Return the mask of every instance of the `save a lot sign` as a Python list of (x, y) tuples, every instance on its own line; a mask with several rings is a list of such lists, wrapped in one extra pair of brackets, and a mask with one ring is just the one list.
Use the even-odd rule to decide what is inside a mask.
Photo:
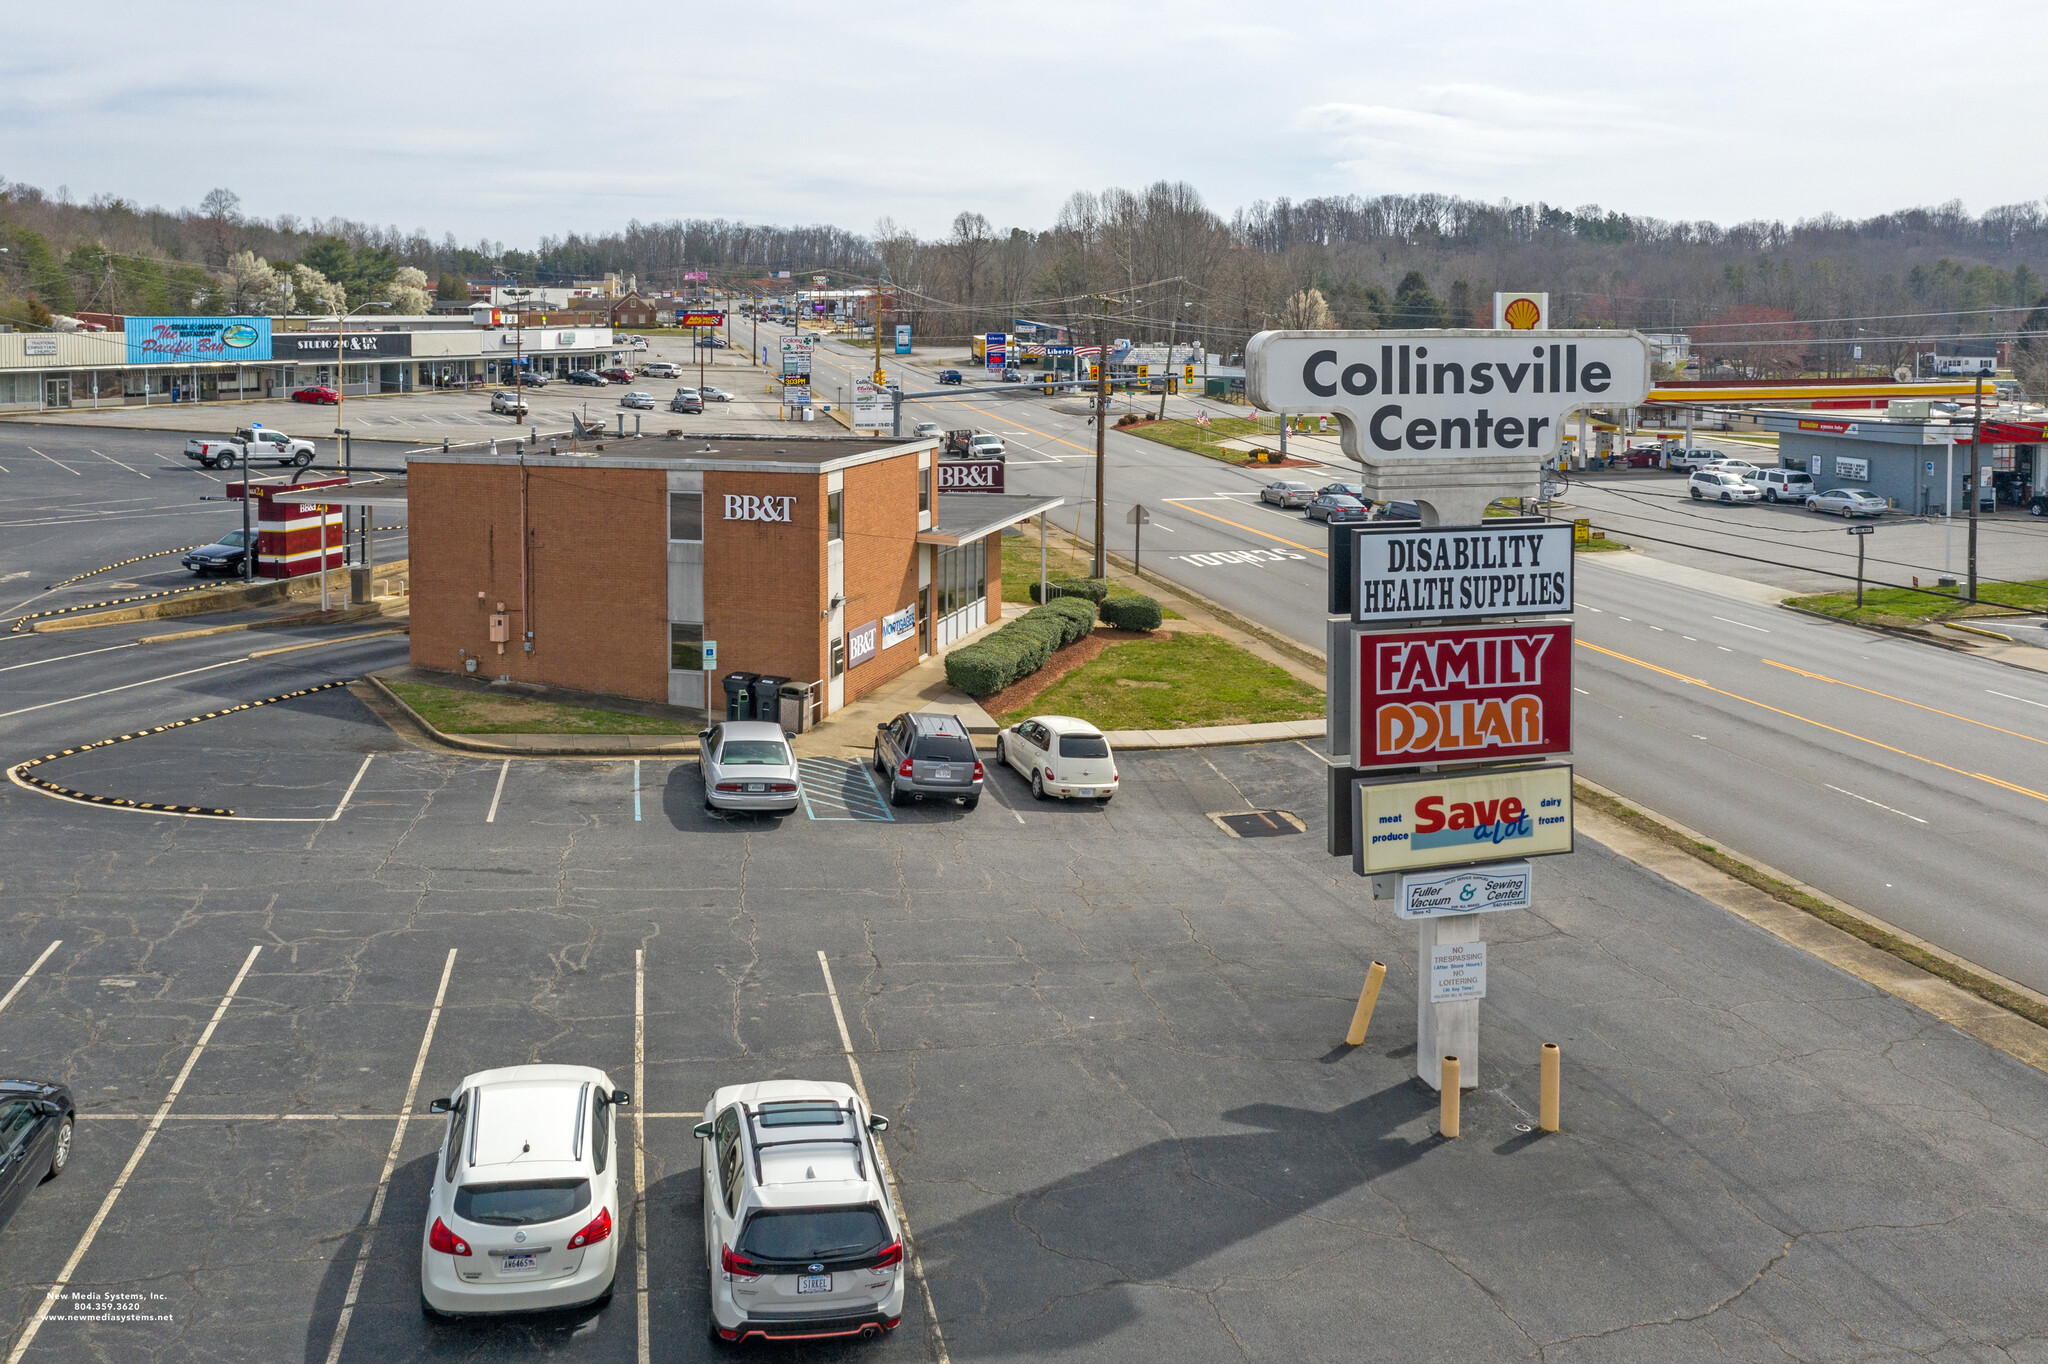
[(1571, 767), (1558, 764), (1502, 768), (1468, 774), (1384, 782), (1360, 781), (1353, 788), (1353, 869), (1360, 875), (1479, 864), (1573, 850)]
[(1404, 631), (1355, 631), (1352, 635), (1352, 766), (1360, 769), (1553, 755), (1571, 751), (1571, 625), (1558, 621), (1507, 626), (1445, 627)]

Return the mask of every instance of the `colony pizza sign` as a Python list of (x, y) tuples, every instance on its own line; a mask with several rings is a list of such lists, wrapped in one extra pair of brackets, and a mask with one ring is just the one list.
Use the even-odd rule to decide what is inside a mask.
[(1346, 455), (1362, 462), (1440, 455), (1554, 454), (1565, 417), (1582, 406), (1632, 407), (1648, 395), (1651, 369), (1649, 342), (1634, 332), (1568, 330), (1503, 332), (1448, 330), (1387, 332), (1277, 331), (1254, 335), (1246, 350), (1247, 393), (1255, 405), (1270, 411), (1329, 412), (1338, 417)]
[(1571, 626), (1563, 622), (1520, 625), (1353, 633), (1352, 766), (1361, 769), (1483, 759), (1521, 758), (1565, 753), (1571, 749)]

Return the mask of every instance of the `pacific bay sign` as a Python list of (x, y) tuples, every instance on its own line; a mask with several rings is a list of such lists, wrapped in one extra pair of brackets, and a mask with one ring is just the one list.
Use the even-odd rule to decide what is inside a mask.
[(1247, 394), (1255, 405), (1268, 411), (1329, 413), (1338, 419), (1344, 453), (1364, 466), (1366, 490), (1379, 498), (1411, 498), (1423, 503), (1437, 523), (1473, 522), (1496, 496), (1535, 496), (1544, 462), (1555, 457), (1565, 420), (1579, 409), (1635, 407), (1648, 395), (1651, 371), (1650, 344), (1637, 333), (1599, 330), (1504, 331), (1434, 330), (1393, 332), (1275, 331), (1254, 335), (1246, 350)]

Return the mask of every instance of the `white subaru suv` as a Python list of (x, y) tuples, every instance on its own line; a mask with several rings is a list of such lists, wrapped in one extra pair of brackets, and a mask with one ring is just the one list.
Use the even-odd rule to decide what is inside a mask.
[(422, 1309), (429, 1315), (496, 1314), (583, 1306), (608, 1300), (614, 1283), (624, 1212), (617, 1185), (620, 1154), (612, 1113), (632, 1099), (595, 1068), (560, 1065), (524, 1065), (472, 1073), (449, 1098), (432, 1100), (431, 1111), (448, 1114), (448, 1129), (433, 1173), (421, 1257)]
[(702, 1144), (704, 1232), (711, 1288), (710, 1335), (719, 1343), (847, 1337), (876, 1338), (900, 1324), (905, 1297), (903, 1228), (883, 1175), (874, 1137), (888, 1128), (888, 1119), (868, 1114), (849, 1085), (785, 1079), (717, 1089), (695, 1131)]

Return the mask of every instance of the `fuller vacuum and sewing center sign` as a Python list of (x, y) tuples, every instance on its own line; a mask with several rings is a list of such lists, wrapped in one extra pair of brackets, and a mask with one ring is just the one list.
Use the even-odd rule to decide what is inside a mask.
[(1537, 622), (1506, 626), (1444, 627), (1404, 631), (1354, 631), (1351, 636), (1351, 767), (1363, 769), (1563, 754), (1572, 748), (1571, 625), (1560, 622)]

